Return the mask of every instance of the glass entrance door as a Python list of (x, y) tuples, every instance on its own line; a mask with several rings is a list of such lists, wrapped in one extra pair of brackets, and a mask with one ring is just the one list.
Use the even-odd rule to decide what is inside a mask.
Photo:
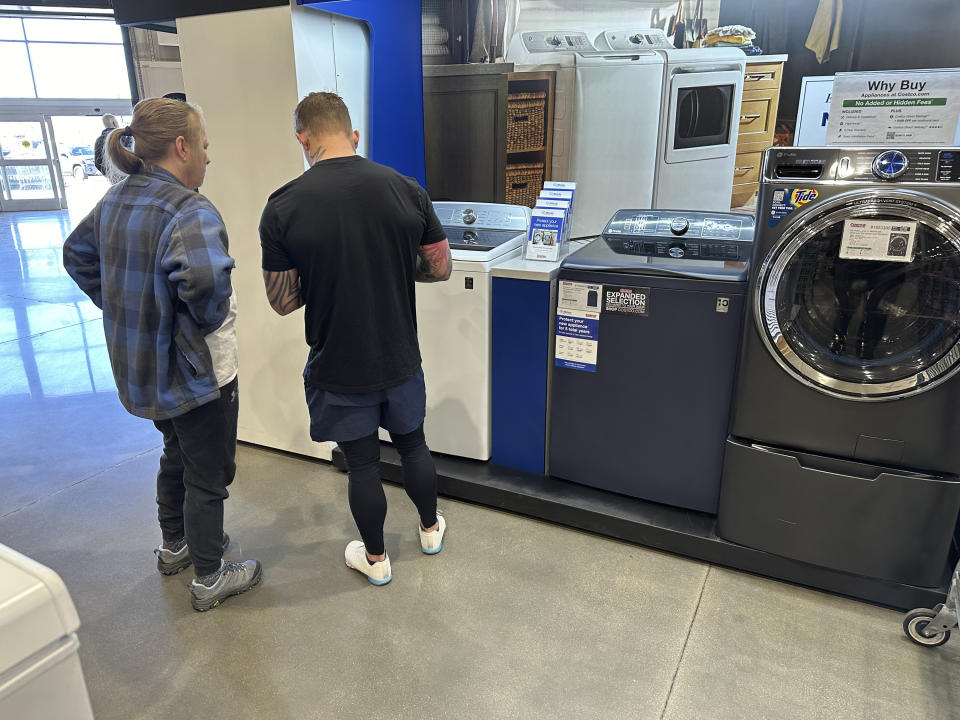
[(0, 117), (0, 211), (26, 210), (54, 210), (63, 208), (61, 186), (57, 173), (55, 144), (48, 123), (41, 114), (34, 119), (24, 119), (10, 120)]

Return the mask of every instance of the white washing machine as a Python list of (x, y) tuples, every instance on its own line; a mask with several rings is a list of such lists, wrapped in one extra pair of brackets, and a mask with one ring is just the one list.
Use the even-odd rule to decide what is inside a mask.
[(77, 636), (80, 623), (75, 607), (61, 578), (54, 571), (0, 544), (0, 717), (19, 720), (51, 720), (62, 718), (94, 720), (78, 654), (79, 643)]
[[(424, 428), (430, 451), (485, 461), (491, 457), (491, 325), (492, 267), (520, 255), (529, 228), (531, 209), (521, 206), (482, 203), (434, 202), (434, 208), (450, 242), (453, 265), (451, 277), (447, 282), (417, 284), (418, 333), (426, 386), (427, 406)], [(381, 439), (390, 437), (381, 429)]]
[(664, 58), (653, 51), (595, 52), (585, 33), (558, 31), (523, 31), (515, 37), (511, 47), (522, 46), (526, 57), (543, 55), (561, 57), (573, 66), (567, 69), (574, 81), (574, 106), (568, 177), (578, 183), (571, 232), (572, 237), (592, 237), (600, 234), (611, 216), (621, 207), (652, 207), (657, 147), (660, 122), (659, 100), (662, 90)]
[(739, 48), (675, 48), (662, 30), (653, 28), (604, 31), (596, 38), (595, 44), (599, 52), (654, 51), (664, 59), (658, 147), (652, 208), (728, 211), (730, 207), (746, 57)]

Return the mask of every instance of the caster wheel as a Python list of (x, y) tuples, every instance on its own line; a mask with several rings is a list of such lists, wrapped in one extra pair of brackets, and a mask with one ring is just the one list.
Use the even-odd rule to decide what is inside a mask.
[(928, 633), (926, 629), (930, 621), (938, 614), (930, 609), (916, 609), (906, 615), (903, 622), (903, 629), (908, 638), (913, 642), (924, 647), (937, 647), (946, 643), (950, 637), (950, 631), (937, 631)]

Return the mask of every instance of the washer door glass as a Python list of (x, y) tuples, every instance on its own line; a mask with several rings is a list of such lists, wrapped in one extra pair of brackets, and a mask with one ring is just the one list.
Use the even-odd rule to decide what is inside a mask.
[[(957, 223), (957, 210), (912, 192), (896, 191), (879, 196), (857, 192), (821, 205), (790, 226), (763, 264), (757, 289), (758, 316), (761, 333), (778, 362), (804, 382), (830, 394), (856, 399), (888, 399), (916, 393), (946, 379), (960, 367), (960, 228)], [(909, 262), (843, 259), (840, 254), (845, 221), (856, 218), (917, 224), (912, 256)], [(896, 253), (891, 243), (889, 253)]]

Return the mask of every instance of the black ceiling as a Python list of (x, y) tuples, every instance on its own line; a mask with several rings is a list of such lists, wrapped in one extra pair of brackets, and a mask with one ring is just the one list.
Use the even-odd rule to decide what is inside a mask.
[(210, 14), (284, 5), (288, 4), (290, 0), (112, 0), (116, 21), (122, 25), (135, 25), (173, 20), (182, 17)]

